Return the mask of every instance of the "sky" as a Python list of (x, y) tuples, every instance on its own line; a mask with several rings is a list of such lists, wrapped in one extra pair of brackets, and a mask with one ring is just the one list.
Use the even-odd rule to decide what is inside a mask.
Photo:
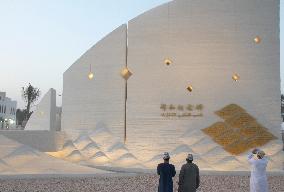
[[(24, 108), (25, 105), (21, 97), (21, 89), (29, 83), (36, 87), (40, 88), (42, 97), (51, 87), (57, 90), (58, 95), (62, 94), (63, 80), (63, 74), (81, 55), (98, 41), (117, 27), (144, 12), (156, 6), (169, 1), (170, 0), (67, 0), (0, 0), (0, 91), (6, 92), (7, 96), (18, 102), (18, 108)], [(284, 25), (284, 0), (280, 0), (281, 4), (280, 9), (280, 38), (284, 35), (283, 29)], [(280, 46), (281, 45), (280, 55), (281, 63), (281, 78), (284, 79), (284, 42), (281, 38)], [(57, 104), (61, 106), (61, 97), (57, 96)], [(284, 92), (284, 82), (280, 84), (282, 92)]]

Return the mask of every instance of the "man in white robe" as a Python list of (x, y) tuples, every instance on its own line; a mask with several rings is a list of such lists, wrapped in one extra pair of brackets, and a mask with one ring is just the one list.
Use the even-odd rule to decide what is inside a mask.
[(265, 153), (262, 151), (257, 149), (254, 149), (248, 156), (248, 160), (251, 166), (250, 186), (250, 192), (268, 192), (268, 184), (267, 180), (266, 169), (268, 162), (267, 158), (263, 157), (265, 156)]

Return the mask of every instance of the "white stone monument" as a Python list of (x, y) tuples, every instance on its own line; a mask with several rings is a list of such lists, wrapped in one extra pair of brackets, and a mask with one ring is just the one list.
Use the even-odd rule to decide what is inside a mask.
[[(64, 73), (64, 82), (62, 116), (62, 128), (73, 141), (83, 135), (101, 135), (101, 137), (92, 137), (92, 141), (100, 144), (100, 152), (94, 158), (103, 156), (108, 164), (118, 160), (135, 159), (135, 165), (152, 168), (161, 160), (161, 154), (166, 150), (172, 154), (174, 163), (181, 166), (188, 152), (194, 154), (202, 170), (246, 170), (246, 153), (250, 147), (260, 147), (265, 150), (274, 163), (270, 165), (269, 170), (279, 170), (282, 165), (283, 155), (281, 151), (280, 116), (280, 75), (279, 46), (279, 1), (251, 0), (230, 0), (226, 1), (214, 0), (175, 0), (148, 11), (119, 27), (91, 48)], [(122, 143), (126, 138), (126, 144), (121, 146), (128, 152), (119, 157), (111, 153), (116, 140)], [(120, 77), (120, 72), (127, 67), (133, 75), (126, 81)], [(102, 135), (100, 124), (107, 128)], [(124, 162), (117, 166), (125, 166), (130, 164)]]
[(51, 88), (43, 97), (39, 104), (36, 107), (25, 127), (25, 130), (42, 130), (55, 131), (56, 129), (56, 92), (55, 90)]

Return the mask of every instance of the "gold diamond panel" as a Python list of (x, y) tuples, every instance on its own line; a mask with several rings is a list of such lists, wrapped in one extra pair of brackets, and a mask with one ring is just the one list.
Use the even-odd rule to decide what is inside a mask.
[(258, 147), (263, 145), (274, 139), (278, 139), (274, 135), (270, 133), (267, 129), (258, 123), (255, 118), (248, 114), (244, 109), (239, 106), (235, 104), (231, 104), (216, 112), (217, 115), (224, 119), (224, 122), (218, 122), (202, 130), (206, 134), (210, 136), (213, 140), (224, 148), (228, 152), (234, 155), (240, 154), (252, 148)]
[(241, 134), (240, 134), (236, 131), (233, 129), (231, 129), (231, 130), (219, 136), (214, 138), (214, 141), (220, 145), (225, 146), (226, 146), (238, 141), (242, 138)]
[(223, 133), (228, 132), (226, 131), (230, 131), (231, 127), (226, 124), (227, 123), (222, 122), (218, 122), (216, 123), (215, 123), (207, 128), (203, 129), (203, 133), (204, 132), (214, 138), (215, 138), (222, 134)]
[(229, 118), (225, 120), (225, 123), (235, 128), (240, 128), (238, 129), (245, 127), (246, 127), (250, 124), (252, 123), (256, 123), (256, 120), (251, 116), (247, 113), (243, 112), (241, 113), (239, 112)]
[(244, 113), (245, 111), (245, 110), (239, 106), (235, 104), (231, 104), (227, 106), (220, 110), (215, 112), (217, 115), (223, 119), (225, 119), (225, 120), (231, 117), (237, 115), (235, 114)]

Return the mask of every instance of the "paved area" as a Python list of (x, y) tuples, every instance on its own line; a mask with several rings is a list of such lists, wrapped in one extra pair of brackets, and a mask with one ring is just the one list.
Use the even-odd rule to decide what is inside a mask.
[[(110, 176), (106, 175), (96, 176), (81, 176), (69, 177), (65, 176), (25, 178), (0, 177), (0, 191), (3, 192), (13, 191), (22, 192), (77, 192), (139, 192), (157, 192), (158, 178), (155, 174), (119, 175), (114, 175)], [(203, 175), (201, 178), (201, 186), (198, 192), (245, 192), (249, 191), (249, 176), (237, 176), (233, 175), (229, 176), (211, 175)], [(277, 192), (284, 191), (284, 184), (283, 186), (284, 175), (280, 176), (270, 176), (269, 179), (270, 192)], [(174, 182), (175, 192), (177, 192), (177, 175)]]

